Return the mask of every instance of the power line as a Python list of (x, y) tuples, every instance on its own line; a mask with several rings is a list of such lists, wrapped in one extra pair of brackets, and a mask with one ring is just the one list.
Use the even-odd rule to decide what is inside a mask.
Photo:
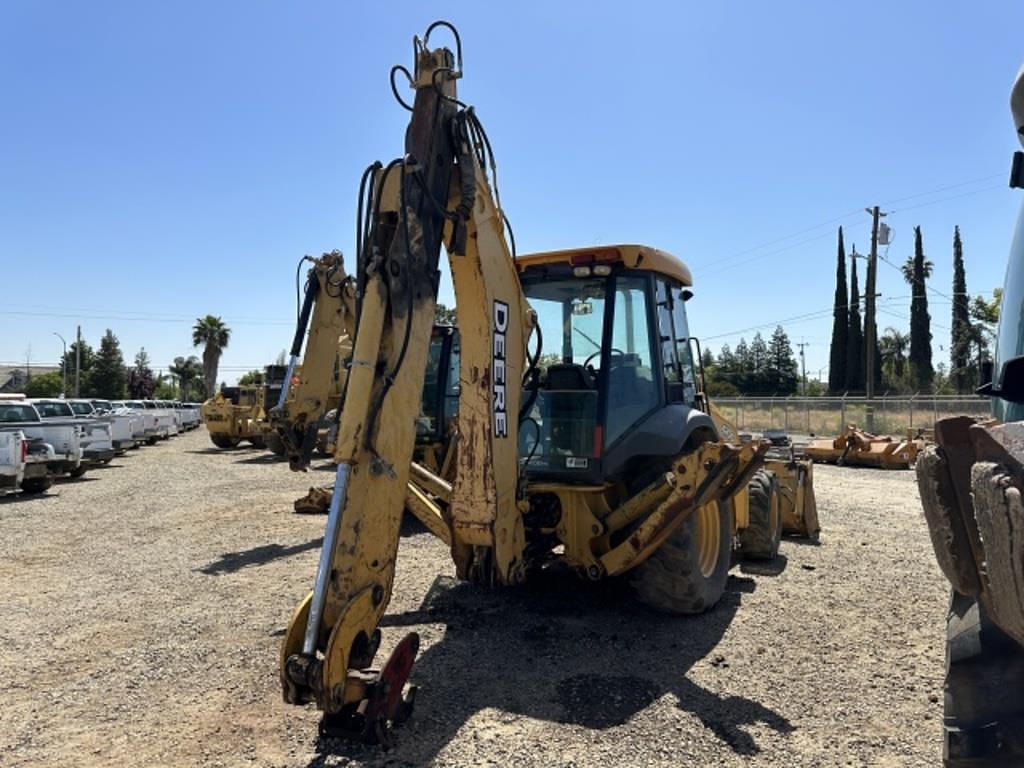
[(990, 180), (994, 178), (1005, 178), (1006, 173), (997, 173), (971, 180), (939, 187), (928, 192), (923, 192), (883, 202), (882, 205), (887, 206), (900, 202), (939, 193), (940, 192)]
[[(88, 314), (63, 312), (44, 312), (20, 310), (0, 310), (0, 315), (40, 317), (67, 318), (82, 320), (93, 320), (154, 323), (194, 323), (194, 318), (179, 317), (179, 318), (168, 317)], [(266, 325), (295, 327), (294, 320), (254, 319), (250, 320), (238, 319), (230, 319), (231, 325)]]
[[(720, 265), (746, 255), (850, 218), (860, 214), (862, 209), (858, 208), (831, 218), (818, 224), (740, 251), (702, 265), (701, 270)], [(883, 202), (885, 206), (979, 183), (996, 178), (1004, 178), (1003, 172), (973, 179), (945, 185), (924, 192), (920, 192)], [(708, 272), (701, 271), (701, 275), (714, 274), (766, 256), (776, 254), (822, 238), (832, 233), (827, 233), (785, 247), (770, 254), (765, 254)], [(903, 211), (910, 210), (999, 188), (1006, 186), (1001, 184), (946, 197), (897, 210)]]
[(895, 209), (889, 213), (899, 213), (957, 199), (989, 191), (1006, 188), (1006, 184), (990, 185), (980, 189), (970, 191), (956, 195), (949, 196), (907, 207)]
[[(761, 259), (780, 254), (806, 244), (833, 236), (833, 232), (826, 232), (821, 234), (767, 253), (759, 254), (735, 263), (724, 265), (706, 272), (699, 273), (702, 278), (729, 270)], [(849, 231), (858, 231), (864, 227), (855, 227)]]

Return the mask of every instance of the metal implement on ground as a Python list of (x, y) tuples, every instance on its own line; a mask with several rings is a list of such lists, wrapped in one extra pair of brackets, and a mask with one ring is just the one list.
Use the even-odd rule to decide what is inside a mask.
[[(965, 416), (941, 420), (934, 426), (935, 444), (924, 449), (916, 468), (920, 494), (936, 558), (953, 589), (946, 630), (946, 671), (944, 688), (943, 757), (946, 768), (991, 768), (1024, 765), (1024, 590), (1024, 339), (1020, 320), (1024, 307), (1024, 212), (1018, 218), (1004, 284), (994, 363), (981, 367), (982, 394), (990, 397), (994, 420), (984, 423)], [(1011, 94), (1011, 110), (1018, 139), (1024, 147), (1024, 68), (1020, 69)], [(1009, 186), (1024, 189), (1024, 152), (1015, 152), (1011, 169)]]
[[(407, 76), (415, 94), (411, 104), (394, 94), (411, 114), (402, 158), (367, 168), (361, 187), (355, 277), (355, 330), (334, 455), (337, 471), (314, 588), (293, 614), (281, 647), (280, 676), (286, 702), (313, 702), (323, 712), (322, 729), (388, 742), (391, 724), (408, 714), (409, 699), (401, 694), (412, 668), (416, 639), (402, 640), (380, 672), (371, 668), (382, 637), (378, 625), (390, 599), (402, 513), (407, 508), (449, 546), (458, 577), (480, 585), (512, 585), (554, 565), (568, 565), (585, 580), (626, 579), (640, 602), (670, 613), (695, 613), (713, 607), (723, 593), (734, 554), (769, 559), (777, 552), (783, 514), (777, 478), (762, 468), (768, 444), (730, 439), (713, 419), (703, 386), (698, 342), (689, 332), (685, 304), (693, 295), (690, 271), (678, 258), (658, 249), (632, 243), (517, 255), (497, 189), (494, 151), (479, 117), (455, 95), (462, 73), (461, 44), (453, 26), (437, 21), (415, 42), (416, 66), (391, 70)], [(441, 245), (447, 250), (456, 302), (459, 359), (456, 366), (433, 366), (434, 375), (458, 376), (443, 386), (458, 402), (446, 477), (438, 466), (413, 462), (431, 345)], [(440, 29), (454, 35), (456, 51), (429, 46)]]
[(845, 427), (841, 434), (834, 438), (821, 438), (813, 439), (803, 448), (806, 456), (816, 462), (853, 466), (863, 466), (887, 469), (910, 469), (926, 442), (922, 437), (911, 436), (901, 439), (871, 434), (851, 424)]

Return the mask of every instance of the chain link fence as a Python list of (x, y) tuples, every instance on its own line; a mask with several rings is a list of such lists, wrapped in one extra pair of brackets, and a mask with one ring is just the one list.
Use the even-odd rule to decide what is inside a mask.
[[(863, 397), (788, 397), (758, 397), (716, 398), (712, 401), (743, 432), (758, 433), (770, 429), (785, 429), (788, 433), (826, 436), (838, 434), (846, 424), (854, 424), (864, 429), (868, 428), (869, 402)], [(875, 397), (870, 406), (873, 412), (873, 433), (878, 434), (904, 435), (909, 431), (931, 430), (937, 420), (956, 415), (983, 417), (990, 414), (990, 400), (975, 396), (902, 395)]]

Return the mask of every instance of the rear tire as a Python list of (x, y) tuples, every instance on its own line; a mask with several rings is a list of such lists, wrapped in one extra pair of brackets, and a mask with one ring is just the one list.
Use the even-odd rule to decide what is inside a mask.
[(714, 606), (724, 593), (731, 561), (732, 525), (732, 504), (728, 501), (710, 503), (694, 511), (690, 515), (651, 556), (630, 572), (630, 581), (639, 601), (658, 611), (674, 614), (698, 614)]
[(69, 477), (77, 479), (83, 477), (88, 470), (88, 466), (80, 465), (76, 467), (68, 472)]
[(758, 470), (748, 484), (749, 512), (749, 527), (740, 530), (738, 535), (741, 555), (744, 559), (770, 561), (777, 556), (781, 538), (782, 526), (778, 494), (778, 480), (774, 474), (765, 470)]
[(53, 484), (53, 478), (50, 476), (25, 479), (22, 483), (21, 488), (22, 493), (28, 495), (33, 495), (43, 493), (51, 488)]
[(234, 449), (239, 443), (239, 439), (230, 437), (225, 435), (215, 434), (210, 434), (211, 442), (217, 447), (223, 449)]
[(947, 625), (946, 667), (944, 713), (944, 765), (948, 768), (1007, 768), (1024, 764), (1024, 699), (1019, 695), (1024, 683), (1024, 650), (991, 621), (982, 606), (972, 599), (953, 592)]

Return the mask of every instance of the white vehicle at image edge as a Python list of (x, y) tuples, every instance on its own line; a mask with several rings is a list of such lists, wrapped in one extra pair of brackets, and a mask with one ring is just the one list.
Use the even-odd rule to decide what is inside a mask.
[(27, 399), (0, 395), (0, 432), (22, 432), (29, 440), (29, 453), (35, 463), (45, 464), (51, 474), (81, 477), (89, 466), (82, 463), (81, 433), (85, 430), (72, 419), (57, 421), (44, 421), (35, 408)]
[(78, 425), (82, 428), (81, 436), (82, 460), (88, 465), (106, 464), (115, 456), (110, 423), (77, 414), (68, 400), (47, 398), (29, 399), (44, 421), (69, 421)]
[(23, 432), (19, 430), (8, 432), (0, 432), (0, 494), (17, 490), (21, 485), (24, 478), (24, 471), (26, 463), (28, 442)]
[(52, 447), (38, 439), (30, 439), (21, 429), (11, 431), (0, 431), (0, 494), (15, 491), (20, 488), (26, 494), (42, 493), (51, 487), (53, 479), (48, 467), (48, 462), (54, 458), (54, 452)]

